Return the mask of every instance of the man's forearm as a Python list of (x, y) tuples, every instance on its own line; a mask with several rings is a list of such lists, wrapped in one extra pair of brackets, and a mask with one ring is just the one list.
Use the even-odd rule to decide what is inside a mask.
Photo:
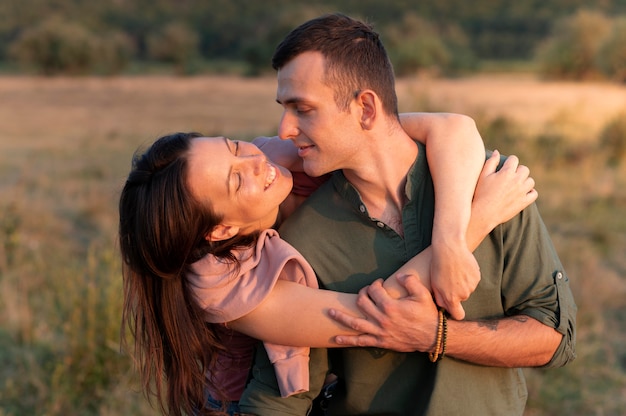
[(555, 330), (526, 315), (519, 315), (501, 319), (474, 321), (448, 321), (448, 334), (446, 344), (446, 355), (459, 359), (481, 365), (504, 367), (533, 367), (545, 365), (550, 361), (561, 341), (562, 335)]

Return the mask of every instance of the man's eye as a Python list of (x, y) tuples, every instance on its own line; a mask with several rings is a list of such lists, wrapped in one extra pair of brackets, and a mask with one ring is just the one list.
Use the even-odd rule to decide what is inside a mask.
[(297, 113), (299, 114), (303, 114), (307, 113), (311, 111), (311, 109), (307, 107), (308, 108), (302, 108), (298, 107), (300, 108), (296, 108)]
[(238, 156), (239, 154), (239, 141), (235, 141), (234, 144), (235, 142), (235, 155)]

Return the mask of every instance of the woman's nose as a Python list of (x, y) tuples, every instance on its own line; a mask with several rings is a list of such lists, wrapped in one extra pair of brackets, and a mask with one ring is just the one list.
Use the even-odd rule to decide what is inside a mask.
[(246, 154), (241, 155), (240, 163), (254, 175), (260, 175), (263, 171), (263, 167), (267, 160), (266, 156), (259, 150), (255, 151), (247, 151)]
[(253, 161), (253, 170), (255, 175), (260, 175), (263, 171), (262, 167), (266, 164), (266, 158), (263, 154), (259, 154), (252, 157)]

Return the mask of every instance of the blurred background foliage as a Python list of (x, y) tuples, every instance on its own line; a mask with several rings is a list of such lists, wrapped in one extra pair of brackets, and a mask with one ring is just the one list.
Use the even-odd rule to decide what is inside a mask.
[[(289, 0), (0, 0), (0, 75), (7, 79), (0, 89), (0, 100), (5, 106), (0, 114), (0, 415), (151, 415), (155, 412), (143, 398), (128, 354), (120, 352), (121, 268), (115, 233), (117, 224), (116, 199), (134, 149), (153, 135), (179, 127), (211, 134), (229, 134), (247, 123), (242, 135), (271, 134), (279, 117), (263, 112), (273, 99), (274, 85), (254, 76), (273, 74), (269, 62), (276, 44), (296, 25), (321, 13), (338, 11), (371, 21), (381, 34), (399, 76), (410, 79), (417, 74), (452, 77), (484, 72), (533, 72), (543, 79), (607, 82), (619, 89), (626, 80), (626, 0), (474, 0), (413, 1), (409, 0), (331, 0), (301, 3)], [(570, 275), (579, 308), (578, 359), (559, 370), (526, 369), (530, 394), (526, 415), (621, 415), (626, 413), (626, 255), (626, 107), (605, 122), (603, 117), (582, 118), (580, 103), (572, 103), (573, 112), (553, 115), (543, 128), (529, 134), (527, 125), (507, 116), (506, 91), (496, 91), (489, 99), (501, 103), (502, 114), (481, 116), (481, 109), (470, 106), (457, 110), (474, 116), (488, 147), (519, 155), (539, 181), (541, 211)], [(449, 111), (455, 100), (435, 89), (431, 95), (415, 92), (404, 100), (410, 110)], [(198, 74), (245, 75), (234, 83), (231, 77), (219, 77), (218, 86), (207, 87), (208, 80), (181, 76)], [(600, 130), (580, 141), (575, 135), (582, 124), (599, 120)], [(140, 75), (167, 75), (147, 82)], [(550, 112), (537, 104), (536, 112)]]
[(388, 47), (400, 76), (420, 71), (448, 75), (456, 75), (479, 69), (486, 63), (511, 62), (532, 62), (545, 77), (573, 79), (608, 78), (623, 82), (626, 78), (626, 23), (626, 0), (564, 0), (511, 2), (506, 0), (446, 0), (416, 2), (407, 0), (325, 0), (303, 3), (286, 0), (268, 0), (261, 2), (246, 0), (112, 0), (95, 2), (86, 0), (3, 0), (0, 6), (0, 69), (6, 72), (25, 71), (49, 75), (60, 74), (114, 74), (166, 70), (181, 74), (228, 72), (256, 76), (270, 70), (269, 61), (274, 47), (295, 24), (322, 13), (339, 11), (373, 22)]

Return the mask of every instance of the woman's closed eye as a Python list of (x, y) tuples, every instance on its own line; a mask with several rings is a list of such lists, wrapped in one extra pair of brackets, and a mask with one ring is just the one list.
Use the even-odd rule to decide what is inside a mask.
[[(240, 152), (239, 145), (239, 140), (230, 140), (226, 139), (227, 146), (231, 153), (236, 157), (238, 157)], [(241, 188), (242, 182), (242, 176), (240, 172), (233, 169), (231, 172), (231, 177), (235, 176), (234, 177), (235, 191), (236, 192)]]
[[(241, 173), (237, 171), (238, 172), (235, 172), (237, 178), (237, 182), (236, 191), (239, 191), (242, 185), (242, 177)], [(235, 144), (235, 156), (240, 156), (240, 141), (238, 140), (234, 142)]]
[(236, 189), (234, 190), (238, 191), (240, 190), (242, 183), (242, 176), (240, 172), (235, 172), (236, 178)]

